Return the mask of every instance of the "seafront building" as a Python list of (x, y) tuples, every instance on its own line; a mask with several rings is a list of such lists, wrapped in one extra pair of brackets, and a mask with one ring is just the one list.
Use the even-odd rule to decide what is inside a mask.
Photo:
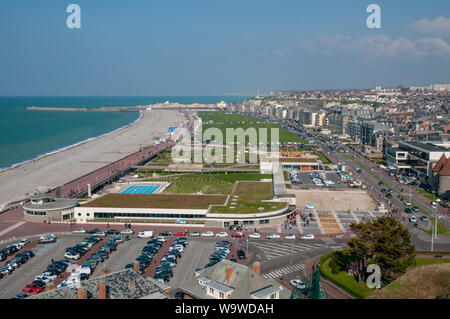
[(205, 269), (199, 272), (196, 277), (182, 284), (180, 288), (185, 294), (185, 299), (288, 299), (292, 293), (288, 289), (273, 279), (261, 277), (260, 262), (255, 262), (251, 268), (228, 260), (223, 260), (213, 266)]
[(32, 222), (66, 221), (74, 218), (74, 209), (79, 205), (77, 199), (59, 198), (54, 198), (48, 194), (35, 194), (30, 197), (29, 201), (23, 203), (24, 215), (24, 220)]

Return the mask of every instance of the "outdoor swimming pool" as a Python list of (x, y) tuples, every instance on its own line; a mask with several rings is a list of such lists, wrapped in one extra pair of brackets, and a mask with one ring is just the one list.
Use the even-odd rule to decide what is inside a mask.
[(161, 185), (134, 185), (128, 187), (122, 191), (120, 192), (123, 194), (151, 194), (155, 192), (160, 186)]

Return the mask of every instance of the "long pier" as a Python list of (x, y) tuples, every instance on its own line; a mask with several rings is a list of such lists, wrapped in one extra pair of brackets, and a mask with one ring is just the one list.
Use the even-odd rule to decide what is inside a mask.
[(33, 106), (27, 107), (27, 110), (36, 111), (58, 111), (81, 112), (137, 112), (144, 111), (148, 109), (155, 110), (175, 110), (180, 111), (191, 110), (195, 111), (196, 110), (200, 111), (203, 110), (217, 110), (217, 107), (208, 105), (202, 106), (203, 107), (197, 106), (184, 105), (176, 106), (157, 106), (147, 105), (149, 106), (117, 107), (102, 107), (98, 108), (62, 107), (43, 107)]
[(31, 106), (26, 108), (28, 109), (26, 110), (43, 111), (60, 111), (81, 112), (79, 111), (86, 112), (137, 112), (147, 109), (144, 107), (112, 107), (90, 108), (81, 108), (59, 107), (43, 107)]

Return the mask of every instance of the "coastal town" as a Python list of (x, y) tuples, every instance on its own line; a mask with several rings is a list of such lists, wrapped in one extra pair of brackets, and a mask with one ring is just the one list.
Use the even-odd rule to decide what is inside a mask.
[[(155, 316), (167, 318), (271, 318), (357, 316), (385, 313), (403, 318), (424, 309), (445, 314), (450, 294), (450, 1), (374, 1), (271, 1), (267, 0), (227, 1), (123, 1), (91, 0), (59, 1), (0, 1), (0, 190), (0, 300), (20, 314), (42, 308), (46, 317), (66, 315), (70, 308), (84, 316)], [(35, 308), (16, 310), (23, 302)]]
[[(406, 289), (399, 295), (391, 294), (390, 283), (402, 283), (425, 272), (447, 275), (445, 265), (450, 259), (450, 224), (449, 201), (450, 187), (449, 97), (450, 85), (431, 85), (423, 87), (375, 88), (366, 90), (284, 91), (248, 98), (241, 103), (221, 103), (198, 106), (166, 103), (160, 108), (149, 105), (129, 109), (141, 113), (141, 119), (127, 128), (3, 172), (0, 178), (5, 185), (0, 220), (0, 298), (67, 299), (299, 299), (411, 298), (446, 297), (447, 283), (437, 283), (434, 291)], [(382, 284), (373, 288), (351, 255), (360, 239), (371, 245), (379, 244), (363, 238), (365, 227), (380, 227), (382, 236), (393, 236), (400, 246), (382, 252), (397, 254), (409, 266), (401, 269), (374, 256), (369, 256), (395, 275), (380, 278)], [(181, 145), (212, 156), (213, 160), (189, 154), (181, 162), (173, 157), (173, 149)], [(35, 177), (36, 182), (23, 184), (28, 188), (7, 181), (21, 176)], [(44, 169), (58, 170), (57, 165), (71, 169), (58, 175), (58, 180)], [(238, 140), (222, 140), (231, 128)], [(257, 131), (257, 148), (250, 136), (253, 128)], [(148, 120), (159, 123), (152, 131)], [(117, 152), (106, 150), (110, 142)], [(94, 151), (103, 143), (103, 152)], [(48, 112), (31, 108), (29, 112)], [(180, 132), (188, 133), (187, 141)], [(199, 129), (201, 138), (195, 138)]]

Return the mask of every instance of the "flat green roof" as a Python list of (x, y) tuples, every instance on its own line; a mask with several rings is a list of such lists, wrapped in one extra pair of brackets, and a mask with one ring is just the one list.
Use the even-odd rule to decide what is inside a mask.
[(133, 208), (166, 208), (195, 209), (207, 209), (212, 204), (224, 205), (227, 197), (226, 195), (191, 195), (169, 194), (108, 194), (82, 205), (82, 207)]

